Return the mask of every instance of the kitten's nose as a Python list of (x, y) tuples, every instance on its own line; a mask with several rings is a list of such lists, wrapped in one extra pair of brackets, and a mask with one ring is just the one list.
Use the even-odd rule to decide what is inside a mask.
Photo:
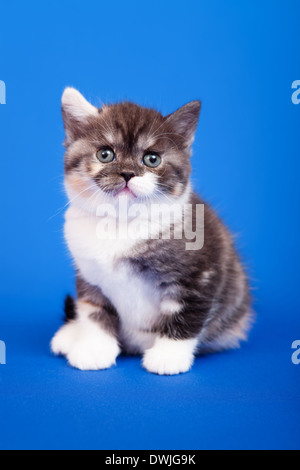
[(121, 173), (121, 175), (125, 180), (127, 184), (129, 180), (135, 176), (135, 174), (131, 172), (125, 172)]

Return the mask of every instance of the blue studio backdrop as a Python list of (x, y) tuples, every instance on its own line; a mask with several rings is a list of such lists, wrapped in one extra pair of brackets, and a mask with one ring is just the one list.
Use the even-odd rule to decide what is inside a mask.
[[(249, 1), (195, 0), (111, 1), (5, 0), (0, 5), (0, 79), (3, 83), (0, 109), (1, 201), (0, 340), (6, 343), (6, 365), (0, 363), (0, 449), (89, 449), (249, 449), (273, 448), (294, 449), (300, 447), (300, 366), (292, 362), (292, 342), (300, 340), (299, 247), (300, 104), (291, 86), (300, 76), (300, 1), (253, 0)], [(166, 114), (193, 99), (201, 99), (203, 106), (192, 159), (194, 187), (212, 204), (236, 236), (236, 243), (250, 274), (257, 320), (249, 341), (240, 350), (198, 358), (191, 373), (174, 377), (159, 377), (143, 371), (139, 358), (121, 357), (114, 369), (93, 373), (73, 370), (61, 359), (50, 356), (49, 341), (61, 323), (64, 295), (74, 292), (74, 271), (63, 238), (63, 208), (67, 201), (63, 189), (63, 127), (60, 112), (60, 97), (66, 85), (75, 86), (95, 104), (125, 99), (156, 108)]]

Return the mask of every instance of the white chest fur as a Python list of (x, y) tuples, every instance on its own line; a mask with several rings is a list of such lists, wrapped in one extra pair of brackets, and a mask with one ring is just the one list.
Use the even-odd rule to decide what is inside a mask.
[(100, 287), (102, 292), (111, 302), (118, 312), (121, 322), (121, 331), (122, 339), (129, 350), (140, 352), (152, 346), (155, 336), (144, 331), (151, 327), (160, 314), (160, 297), (158, 292), (151, 283), (133, 271), (128, 263), (122, 261), (123, 257), (133, 249), (137, 241), (130, 239), (112, 239), (99, 237), (99, 219), (95, 216), (89, 215), (75, 207), (70, 207), (66, 215), (65, 234), (68, 245), (77, 267), (86, 281), (92, 285)]

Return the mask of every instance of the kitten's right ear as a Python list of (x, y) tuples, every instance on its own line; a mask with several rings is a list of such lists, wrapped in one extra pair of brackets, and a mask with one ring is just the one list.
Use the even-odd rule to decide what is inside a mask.
[(69, 87), (65, 89), (62, 98), (62, 113), (66, 135), (65, 144), (67, 146), (69, 145), (81, 135), (82, 128), (88, 117), (95, 117), (99, 114), (99, 110), (94, 106), (87, 101), (81, 94), (81, 93), (74, 88)]

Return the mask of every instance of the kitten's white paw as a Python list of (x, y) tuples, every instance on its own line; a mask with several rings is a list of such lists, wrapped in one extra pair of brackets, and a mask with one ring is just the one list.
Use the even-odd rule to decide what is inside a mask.
[(194, 361), (194, 354), (197, 344), (197, 339), (183, 340), (174, 340), (166, 338), (157, 338), (153, 347), (147, 350), (146, 351), (143, 358), (143, 366), (150, 372), (162, 375), (174, 375), (186, 372), (191, 369)]
[(71, 322), (63, 326), (55, 335), (51, 342), (51, 349), (54, 354), (59, 355), (64, 355), (72, 366), (81, 370), (96, 370), (107, 369), (116, 363), (116, 359), (120, 352), (120, 350), (117, 339), (102, 329), (100, 325), (88, 320), (86, 321), (77, 321)]
[(110, 337), (110, 341), (105, 340), (105, 344), (102, 343), (100, 337), (98, 340), (96, 337), (92, 338), (87, 337), (77, 341), (67, 356), (69, 362), (73, 367), (85, 371), (91, 370), (89, 371), (108, 369), (116, 363), (116, 359), (120, 352), (120, 349), (116, 340), (112, 337)]
[(56, 355), (62, 355), (66, 356), (70, 351), (78, 337), (79, 333), (78, 325), (74, 322), (70, 322), (60, 328), (53, 338), (50, 345), (52, 352)]

